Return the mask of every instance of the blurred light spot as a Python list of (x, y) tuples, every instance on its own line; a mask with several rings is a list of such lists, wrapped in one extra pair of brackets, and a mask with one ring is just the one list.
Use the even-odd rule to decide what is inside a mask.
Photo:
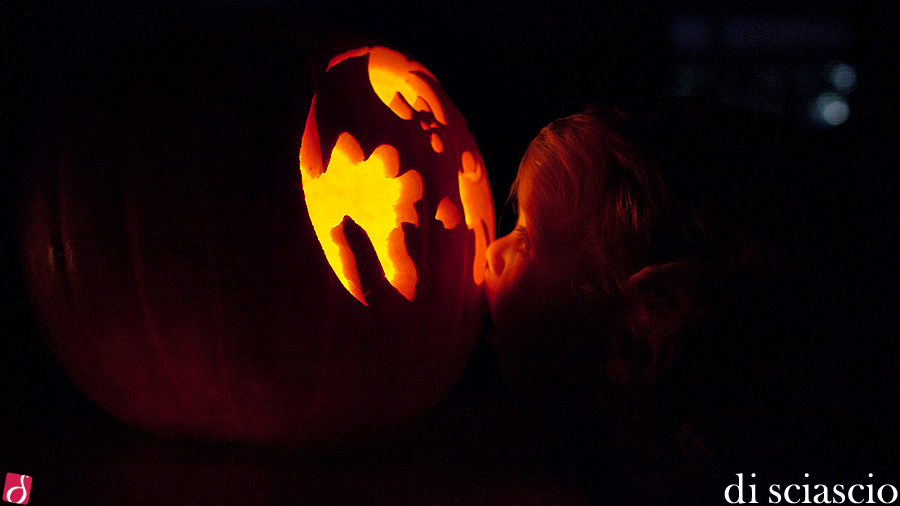
[(849, 106), (842, 96), (836, 93), (828, 93), (820, 94), (816, 100), (816, 110), (820, 119), (830, 126), (837, 126), (842, 124), (847, 121), (850, 113)]
[(857, 74), (854, 68), (848, 64), (836, 62), (829, 64), (830, 69), (829, 76), (829, 80), (836, 90), (846, 93), (854, 89), (857, 82)]

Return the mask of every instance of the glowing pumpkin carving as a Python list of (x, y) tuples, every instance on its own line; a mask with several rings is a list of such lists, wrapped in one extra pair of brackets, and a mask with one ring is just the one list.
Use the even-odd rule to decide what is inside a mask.
[(297, 443), (339, 439), (399, 423), (424, 410), (450, 387), (461, 372), (480, 332), (485, 309), (482, 288), (485, 247), (494, 235), (492, 199), (480, 155), (462, 117), (429, 71), (395, 51), (378, 47), (357, 49), (335, 58), (320, 79), (314, 99), (307, 85), (286, 80), (297, 76), (291, 52), (268, 50), (272, 34), (262, 33), (252, 59), (240, 59), (248, 42), (234, 43), (232, 59), (212, 42), (174, 62), (167, 51), (155, 48), (132, 58), (134, 67), (109, 66), (127, 78), (109, 83), (94, 95), (74, 101), (63, 124), (63, 147), (39, 164), (24, 202), (22, 249), (33, 301), (51, 348), (73, 381), (95, 402), (120, 419), (158, 432), (219, 439)]
[[(473, 138), (466, 131), (464, 119), (446, 97), (438, 96), (437, 80), (423, 66), (390, 49), (376, 47), (353, 50), (330, 61), (321, 93), (313, 100), (301, 144), (300, 163), (304, 190), (311, 220), (330, 264), (349, 292), (366, 305), (355, 264), (343, 234), (342, 218), (347, 215), (368, 233), (389, 283), (411, 302), (415, 298), (418, 273), (405, 245), (404, 222), (421, 228), (435, 227), (433, 223), (421, 223), (417, 207), (447, 230), (456, 229), (460, 222), (460, 207), (475, 238), (471, 277), (475, 285), (482, 285), (487, 242), (494, 236), (494, 218), (489, 185)], [(364, 113), (345, 107), (352, 95), (361, 91), (352, 85), (366, 80), (372, 84), (369, 93), (374, 93), (384, 108), (369, 95), (363, 102), (375, 107)], [(352, 133), (371, 129), (374, 123), (378, 131), (393, 132), (385, 138), (365, 139), (368, 157), (364, 160), (364, 150)], [(421, 138), (416, 149), (401, 154), (392, 146), (405, 144), (404, 138)], [(422, 172), (429, 182), (428, 191), (423, 194)], [(442, 256), (453, 257), (453, 248), (442, 251)], [(316, 101), (327, 112), (318, 115)], [(441, 258), (442, 265), (451, 259)]]

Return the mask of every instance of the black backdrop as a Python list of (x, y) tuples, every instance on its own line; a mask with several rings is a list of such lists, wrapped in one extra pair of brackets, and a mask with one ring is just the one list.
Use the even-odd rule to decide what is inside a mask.
[[(486, 159), (499, 216), (522, 152), (533, 135), (551, 119), (576, 111), (584, 102), (698, 94), (780, 115), (811, 134), (810, 166), (820, 168), (799, 200), (821, 219), (812, 232), (804, 275), (809, 299), (808, 334), (797, 338), (813, 345), (798, 367), (816, 376), (817, 396), (807, 402), (808, 431), (796, 457), (798, 473), (816, 471), (821, 482), (866, 483), (867, 472), (876, 474), (871, 482), (900, 484), (900, 469), (896, 465), (897, 341), (896, 228), (898, 100), (896, 19), (875, 5), (857, 2), (839, 8), (814, 2), (751, 1), (649, 4), (626, 2), (596, 2), (592, 5), (483, 2), (315, 3), (212, 1), (180, 4), (6, 3), (0, 9), (0, 37), (5, 92), (0, 100), (3, 192), (2, 286), (4, 315), (0, 352), (0, 471), (34, 475), (33, 504), (51, 504), (65, 497), (72, 503), (250, 502), (396, 503), (573, 502), (584, 496), (566, 460), (536, 423), (503, 402), (482, 349), (456, 390), (443, 403), (395, 439), (345, 453), (308, 456), (250, 448), (161, 441), (113, 421), (86, 400), (56, 367), (29, 308), (17, 256), (15, 206), (18, 184), (44, 104), (66, 83), (65, 78), (99, 51), (133, 37), (146, 37), (223, 12), (264, 12), (320, 19), (346, 33), (359, 33), (404, 49), (431, 69), (465, 115)], [(851, 111), (847, 122), (831, 128), (815, 116), (815, 97), (830, 90), (825, 73), (833, 60), (852, 64), (859, 79), (854, 88), (842, 94)], [(508, 232), (510, 210), (505, 211), (499, 231)]]

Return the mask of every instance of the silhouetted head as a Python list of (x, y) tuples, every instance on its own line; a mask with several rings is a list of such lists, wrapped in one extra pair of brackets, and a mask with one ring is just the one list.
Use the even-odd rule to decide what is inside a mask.
[(487, 292), (494, 326), (489, 341), (507, 378), (528, 396), (568, 407), (588, 424), (604, 419), (619, 440), (669, 424), (674, 431), (697, 411), (725, 405), (707, 402), (729, 385), (744, 382), (753, 359), (745, 352), (763, 341), (755, 333), (777, 265), (772, 237), (784, 195), (776, 191), (779, 166), (788, 162), (766, 119), (722, 108), (685, 103), (673, 103), (650, 110), (635, 111), (595, 107), (550, 123), (529, 143), (510, 194), (519, 214), (515, 230), (491, 244), (488, 250)]

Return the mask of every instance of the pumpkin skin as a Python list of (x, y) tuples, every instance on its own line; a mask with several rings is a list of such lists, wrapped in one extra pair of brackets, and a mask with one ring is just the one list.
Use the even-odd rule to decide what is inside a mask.
[[(160, 434), (263, 443), (305, 444), (350, 439), (398, 424), (421, 412), (446, 392), (461, 372), (481, 330), (485, 308), (476, 249), (493, 238), (493, 210), (480, 156), (464, 121), (435, 79), (429, 81), (447, 114), (447, 125), (439, 125), (445, 148), (439, 155), (418, 122), (400, 119), (373, 94), (370, 82), (357, 70), (367, 56), (356, 56), (322, 74), (325, 62), (341, 44), (306, 43), (291, 30), (237, 23), (123, 52), (103, 62), (65, 98), (54, 116), (22, 201), (21, 246), (32, 300), (50, 348), (72, 380), (95, 402), (117, 418)], [(379, 145), (395, 148), (403, 174), (415, 167), (422, 180), (422, 197), (410, 204), (418, 224), (403, 223), (399, 231), (417, 275), (412, 301), (388, 284), (362, 301), (347, 290), (326, 257), (309, 216), (298, 162), (316, 81), (319, 85), (319, 143), (326, 160), (338, 129), (353, 134), (367, 159)], [(460, 195), (463, 150), (473, 156), (482, 179), (475, 184), (481, 227), (469, 229)], [(459, 223), (447, 229), (435, 216), (445, 197), (458, 208)], [(378, 266), (371, 256), (357, 258), (363, 280)], [(338, 103), (333, 119), (322, 119), (327, 103)], [(350, 256), (360, 253), (359, 227)]]

